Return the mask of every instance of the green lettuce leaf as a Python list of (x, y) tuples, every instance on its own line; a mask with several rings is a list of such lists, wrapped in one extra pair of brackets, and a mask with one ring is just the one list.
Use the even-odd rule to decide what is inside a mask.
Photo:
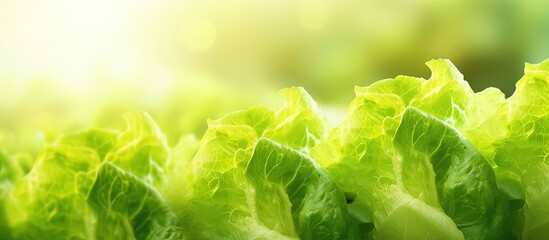
[(427, 62), (428, 67), (432, 70), (432, 74), (429, 80), (422, 83), (421, 91), (416, 96), (409, 104), (458, 128), (464, 125), (468, 119), (468, 110), (472, 104), (470, 100), (474, 94), (468, 83), (464, 80), (463, 76), (449, 60), (438, 59)]
[(142, 180), (106, 161), (99, 169), (95, 180), (91, 188), (87, 197), (87, 201), (97, 215), (97, 225), (95, 231), (95, 237), (99, 239), (156, 239), (158, 234), (162, 233), (164, 229), (171, 225), (175, 217), (155, 189)]
[(269, 228), (277, 231), (284, 235), (304, 239), (350, 239), (357, 238), (358, 231), (351, 221), (346, 206), (345, 197), (333, 180), (309, 158), (293, 149), (262, 137), (256, 144), (253, 155), (246, 169), (245, 175), (250, 181), (252, 187), (251, 192), (252, 217)]
[(401, 154), (402, 160), (398, 170), (400, 175), (399, 184), (405, 191), (431, 205), (441, 207), (463, 233), (466, 239), (510, 239), (512, 235), (507, 201), (501, 195), (497, 187), (494, 173), (491, 167), (477, 150), (453, 128), (447, 124), (415, 108), (411, 107), (404, 112), (401, 123), (396, 133), (394, 140), (395, 145)]
[[(39, 238), (58, 239), (95, 239), (99, 224), (104, 222), (97, 220), (98, 214), (88, 203), (87, 198), (88, 193), (96, 181), (97, 172), (103, 162), (111, 162), (131, 174), (139, 174), (136, 178), (149, 183), (160, 183), (164, 176), (164, 168), (168, 157), (167, 146), (158, 128), (154, 122), (147, 114), (139, 113), (134, 113), (127, 116), (128, 130), (124, 132), (119, 132), (110, 130), (94, 129), (64, 136), (43, 151), (29, 173), (21, 180), (17, 182), (7, 197), (6, 214), (14, 239), (35, 239)], [(112, 225), (113, 228), (125, 229), (126, 225)]]
[[(423, 161), (415, 162), (407, 162), (408, 167), (415, 171), (402, 170), (403, 162), (396, 149), (393, 140), (395, 133), (401, 124), (401, 117), (407, 107), (412, 106), (451, 126), (471, 142), (470, 148), (479, 150), (478, 161), (488, 161), (492, 167), (497, 167), (493, 159), (495, 152), (494, 143), (505, 136), (507, 116), (505, 112), (508, 105), (502, 93), (495, 89), (487, 89), (479, 93), (474, 93), (453, 64), (447, 60), (431, 60), (427, 64), (433, 73), (429, 80), (404, 76), (379, 81), (367, 87), (355, 87), (356, 97), (349, 107), (347, 117), (343, 123), (332, 131), (325, 140), (312, 149), (311, 155), (339, 184), (348, 196), (352, 196), (353, 204), (358, 205), (361, 213), (354, 214), (373, 221), (376, 227), (374, 234), (379, 237), (386, 221), (400, 206), (389, 203), (399, 198), (414, 199), (414, 206), (433, 209), (444, 222), (449, 223), (448, 229), (456, 230), (453, 221), (447, 216), (440, 203), (438, 190), (434, 180), (438, 173), (427, 171), (429, 164)], [(513, 184), (516, 179), (506, 178), (500, 185), (516, 198), (520, 196)], [(503, 214), (499, 199), (493, 201), (498, 203), (496, 213)], [(404, 189), (402, 183), (404, 178), (412, 182)], [(495, 197), (501, 197), (496, 187), (491, 194)], [(435, 216), (424, 211), (416, 216)], [(508, 214), (500, 216), (504, 222), (508, 222)], [(404, 227), (408, 225), (392, 222), (393, 226)], [(420, 174), (421, 178), (412, 178), (412, 174)], [(396, 238), (405, 238), (406, 236), (390, 235)], [(461, 234), (450, 234), (456, 239)], [(406, 232), (401, 229), (394, 232)], [(492, 183), (486, 183), (492, 188)], [(427, 221), (415, 221), (421, 223)]]
[(432, 75), (428, 81), (422, 81), (421, 91), (415, 95), (408, 105), (415, 107), (453, 126), (470, 141), (493, 166), (496, 166), (493, 161), (494, 149), (492, 145), (495, 141), (504, 137), (506, 132), (506, 116), (507, 105), (504, 94), (500, 90), (493, 88), (486, 89), (478, 93), (474, 93), (467, 82), (465, 81), (463, 76), (449, 60), (441, 59), (428, 61), (427, 66), (431, 69)]
[(126, 131), (123, 132), (117, 136), (116, 144), (111, 152), (105, 156), (105, 160), (111, 162), (125, 170), (130, 172), (138, 177), (156, 185), (160, 185), (164, 183), (164, 168), (169, 157), (169, 149), (167, 145), (167, 140), (155, 122), (147, 113), (141, 112), (135, 112), (124, 115), (127, 127)]
[[(245, 227), (253, 228), (255, 227), (249, 219), (251, 214), (247, 204), (245, 177), (243, 169), (251, 156), (251, 148), (258, 137), (258, 133), (262, 133), (263, 124), (269, 122), (274, 115), (271, 110), (260, 108), (255, 108), (230, 114), (221, 119), (208, 121), (209, 127), (201, 141), (200, 146), (196, 154), (189, 164), (186, 179), (189, 193), (185, 201), (189, 202), (184, 222), (188, 223), (193, 230), (191, 238), (221, 238), (225, 236), (235, 238), (245, 238), (249, 232), (253, 232), (253, 229), (245, 229)], [(258, 234), (264, 234), (257, 231)]]
[[(305, 223), (298, 223), (294, 226), (294, 214), (302, 214), (306, 212), (317, 214), (322, 210), (310, 209), (299, 211), (294, 209), (288, 210), (291, 205), (291, 200), (298, 201), (281, 192), (271, 196), (266, 196), (253, 190), (250, 164), (255, 167), (257, 159), (251, 164), (259, 138), (269, 138), (289, 146), (289, 148), (306, 152), (318, 142), (328, 132), (329, 126), (310, 96), (301, 88), (291, 88), (280, 91), (286, 101), (286, 105), (278, 111), (257, 107), (229, 114), (221, 119), (208, 121), (209, 127), (202, 139), (197, 153), (188, 166), (187, 186), (191, 186), (186, 200), (189, 204), (182, 220), (192, 230), (190, 238), (229, 239), (248, 239), (252, 238), (271, 239), (288, 239), (297, 238), (301, 236), (307, 238), (305, 231), (314, 231)], [(277, 202), (277, 207), (273, 207), (269, 213), (261, 211), (260, 218), (254, 198), (270, 197), (273, 202)], [(308, 191), (305, 187), (295, 190), (295, 194), (304, 194)], [(340, 226), (347, 226), (348, 222), (337, 215), (333, 216), (342, 222)], [(345, 211), (341, 205), (331, 211)], [(329, 208), (322, 208), (324, 214), (331, 214)], [(333, 186), (327, 190), (337, 192)], [(287, 163), (291, 169), (294, 163)], [(257, 155), (263, 150), (263, 142), (261, 148)], [(303, 173), (311, 174), (316, 172)]]
[[(411, 195), (399, 186), (399, 177), (397, 170), (401, 160), (393, 144), (392, 139), (400, 123), (401, 114), (409, 103), (420, 93), (425, 80), (416, 78), (400, 76), (394, 79), (383, 80), (365, 88), (356, 87), (355, 91), (357, 95), (349, 108), (347, 117), (343, 124), (331, 132), (329, 137), (312, 149), (311, 155), (328, 173), (346, 193), (350, 202), (358, 207), (351, 208), (351, 213), (357, 222), (363, 223), (371, 219), (376, 227), (372, 237), (380, 239), (463, 239), (463, 235), (458, 229), (452, 219), (445, 214), (440, 206), (425, 198)], [(435, 183), (421, 178), (420, 182), (430, 189), (436, 189)], [(372, 235), (362, 231), (362, 237), (366, 238)], [(368, 232), (371, 228), (360, 228)], [(436, 199), (436, 190), (434, 194)]]
[(67, 238), (76, 239), (86, 239), (93, 238), (93, 231), (95, 220), (94, 213), (86, 206), (85, 195), (93, 180), (92, 172), (102, 162), (96, 151), (89, 148), (66, 145), (56, 145), (44, 150), (29, 174), (15, 185), (10, 194), (8, 200), (7, 214), (14, 238), (19, 239), (63, 239)]
[(516, 92), (508, 99), (509, 105), (507, 131), (506, 137), (495, 144), (496, 148), (495, 161), (501, 167), (514, 173), (520, 180), (525, 196), (526, 206), (524, 212), (524, 228), (522, 232), (523, 239), (544, 239), (549, 238), (549, 93), (549, 59), (539, 64), (526, 64), (525, 75), (516, 83)]
[(327, 120), (322, 113), (314, 101), (303, 88), (294, 88), (281, 89), (280, 94), (285, 98), (285, 106), (275, 113), (273, 124), (267, 128), (263, 134), (263, 136), (289, 146), (295, 149), (307, 151), (318, 143), (322, 139), (326, 136), (330, 127)]

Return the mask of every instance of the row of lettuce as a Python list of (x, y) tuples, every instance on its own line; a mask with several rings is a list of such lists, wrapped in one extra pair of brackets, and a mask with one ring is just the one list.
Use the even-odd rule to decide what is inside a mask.
[(473, 239), (549, 239), (549, 60), (536, 64), (527, 64), (524, 77), (519, 80), (515, 93), (509, 98), (493, 87), (475, 94), (458, 71), (448, 60), (433, 60), (427, 63), (432, 71), (431, 79), (402, 76), (377, 82), (367, 87), (355, 87), (356, 96), (348, 109), (346, 118), (339, 126), (332, 128), (312, 98), (301, 88), (288, 88), (281, 91), (286, 104), (279, 109), (256, 107), (232, 113), (218, 120), (208, 120), (208, 128), (199, 142), (191, 135), (182, 137), (177, 146), (169, 147), (163, 133), (147, 113), (132, 113), (125, 116), (127, 127), (124, 131), (96, 129), (65, 135), (46, 147), (34, 162), (4, 153), (0, 153), (0, 239)]

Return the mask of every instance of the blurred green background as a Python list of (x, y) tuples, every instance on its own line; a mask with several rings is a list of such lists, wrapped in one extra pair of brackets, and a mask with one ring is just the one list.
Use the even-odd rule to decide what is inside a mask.
[(276, 90), (289, 86), (304, 86), (320, 104), (334, 124), (341, 120), (347, 106), (354, 97), (353, 87), (368, 85), (377, 80), (403, 75), (428, 78), (430, 74), (424, 62), (434, 58), (450, 58), (477, 92), (489, 86), (498, 87), (509, 96), (513, 92), (514, 84), (522, 75), (524, 62), (537, 63), (549, 57), (549, 2), (539, 0), (511, 1), (416, 0), (410, 1), (386, 0), (382, 1), (302, 0), (295, 1), (209, 0), (81, 0), (0, 0), (0, 147), (14, 153), (25, 151), (35, 154), (42, 146), (64, 132), (81, 130), (91, 126), (106, 127), (122, 127), (123, 123), (120, 115), (126, 111), (147, 110), (158, 122), (173, 146), (183, 132), (199, 135), (206, 129), (206, 118), (217, 118), (229, 112), (255, 105), (274, 106), (282, 104)]

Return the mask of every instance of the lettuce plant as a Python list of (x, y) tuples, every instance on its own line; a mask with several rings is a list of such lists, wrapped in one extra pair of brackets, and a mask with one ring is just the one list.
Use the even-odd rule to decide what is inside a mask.
[(130, 113), (125, 116), (126, 130), (94, 129), (63, 135), (46, 147), (34, 161), (0, 151), (0, 239), (549, 239), (549, 60), (536, 64), (527, 64), (524, 77), (518, 81), (516, 92), (508, 99), (495, 87), (475, 93), (449, 60), (433, 60), (427, 63), (433, 74), (429, 79), (400, 76), (379, 81), (369, 86), (355, 88), (355, 96), (342, 123), (332, 128), (310, 95), (301, 87), (280, 90), (286, 104), (279, 109), (256, 107), (231, 113), (217, 120), (208, 120), (208, 128), (200, 140), (191, 135), (182, 136), (178, 145), (169, 146), (162, 131), (147, 113)]

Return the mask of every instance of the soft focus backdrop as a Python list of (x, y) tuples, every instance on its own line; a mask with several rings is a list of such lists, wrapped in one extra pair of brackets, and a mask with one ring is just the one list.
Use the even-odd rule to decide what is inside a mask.
[(126, 111), (140, 110), (149, 111), (167, 135), (173, 145), (184, 132), (199, 135), (206, 129), (206, 118), (217, 118), (228, 112), (256, 105), (274, 106), (282, 104), (276, 90), (289, 86), (304, 86), (336, 124), (342, 117), (346, 107), (354, 96), (353, 85), (364, 86), (381, 79), (404, 75), (428, 78), (430, 73), (424, 63), (433, 58), (450, 58), (476, 91), (495, 85), (509, 96), (522, 73), (524, 62), (538, 63), (549, 56), (549, 2), (540, 0), (512, 1), (414, 0), (408, 1), (274, 0), (255, 1), (249, 0), (79, 0), (0, 0), (0, 146), (13, 153), (24, 151), (33, 154), (45, 143), (64, 132), (80, 130), (91, 126), (116, 127), (123, 125), (120, 115)]

